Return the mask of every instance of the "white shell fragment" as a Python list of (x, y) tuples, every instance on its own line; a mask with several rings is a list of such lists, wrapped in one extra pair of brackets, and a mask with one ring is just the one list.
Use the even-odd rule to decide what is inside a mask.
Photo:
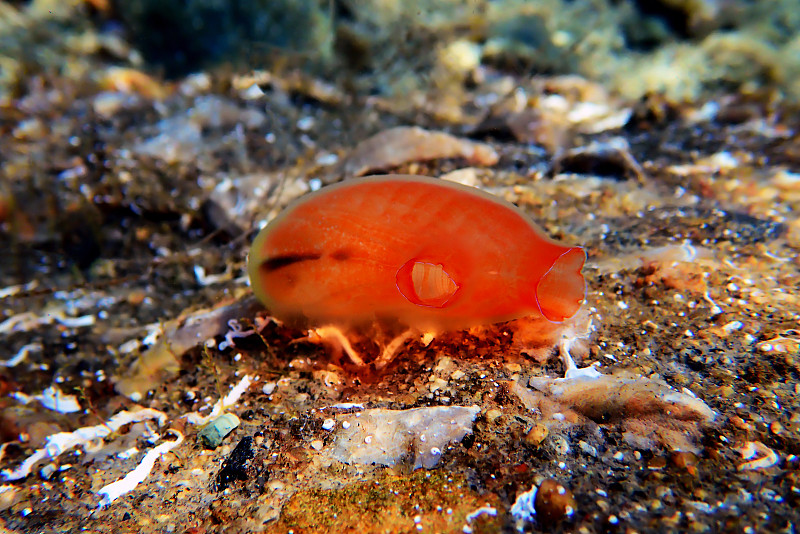
[(54, 459), (63, 453), (77, 446), (86, 445), (96, 440), (106, 437), (126, 424), (149, 420), (156, 420), (160, 427), (166, 422), (167, 416), (162, 412), (147, 408), (142, 408), (135, 411), (123, 411), (116, 414), (104, 423), (95, 426), (79, 428), (72, 432), (60, 432), (47, 437), (44, 448), (37, 450), (14, 470), (2, 470), (3, 480), (16, 480), (26, 477), (37, 463), (44, 459)]
[(535, 390), (528, 389), (516, 382), (508, 382), (509, 391), (519, 397), (523, 404), (531, 410), (541, 415), (543, 424), (556, 426), (585, 424), (588, 419), (597, 423), (620, 425), (625, 440), (635, 448), (652, 449), (658, 444), (672, 450), (698, 451), (696, 440), (700, 428), (712, 422), (717, 414), (700, 399), (686, 392), (676, 391), (663, 381), (622, 372), (611, 375), (602, 374), (592, 367), (579, 369), (568, 366), (566, 378), (532, 377), (529, 383)]
[(19, 349), (15, 355), (6, 360), (0, 360), (0, 367), (14, 367), (24, 361), (29, 353), (36, 351), (37, 352), (43, 349), (42, 343), (31, 343), (25, 345)]
[(699, 399), (693, 396), (676, 391), (664, 382), (639, 376), (607, 375), (597, 373), (592, 376), (581, 375), (562, 378), (535, 377), (530, 380), (531, 386), (568, 405), (590, 418), (598, 420), (611, 414), (642, 415), (649, 413), (664, 414), (676, 419), (712, 422), (715, 418), (715, 412)]
[(245, 375), (231, 390), (226, 396), (217, 401), (208, 415), (204, 416), (197, 412), (192, 412), (186, 415), (187, 421), (192, 424), (205, 424), (220, 415), (225, 410), (235, 405), (239, 399), (247, 390), (253, 382), (253, 377), (249, 375)]
[(33, 401), (38, 401), (43, 406), (48, 409), (62, 413), (73, 413), (81, 410), (80, 404), (75, 396), (64, 394), (57, 386), (53, 385), (44, 390), (42, 394), (29, 396), (21, 392), (16, 392), (10, 395), (23, 404), (27, 404)]
[(737, 469), (740, 471), (748, 471), (762, 469), (767, 469), (776, 465), (780, 462), (780, 457), (771, 449), (759, 441), (749, 441), (741, 448), (738, 451), (746, 461), (738, 465)]
[(528, 491), (520, 494), (517, 498), (510, 511), (513, 516), (517, 521), (528, 522), (533, 522), (536, 514), (535, 505), (535, 501), (538, 489), (535, 485)]
[(363, 176), (376, 171), (392, 168), (407, 162), (429, 161), (439, 159), (462, 158), (472, 165), (491, 166), (498, 162), (499, 156), (491, 145), (453, 136), (444, 132), (427, 130), (417, 127), (402, 126), (385, 130), (359, 143), (344, 162), (343, 170), (346, 175), (355, 176)]
[(341, 424), (332, 452), (335, 459), (350, 464), (376, 464), (390, 466), (405, 461), (416, 469), (422, 467), (430, 470), (439, 462), (442, 452), (449, 443), (459, 442), (472, 431), (472, 423), (481, 409), (477, 406), (466, 407), (452, 406), (439, 406), (403, 410), (371, 409), (355, 414), (342, 414), (336, 417)]
[(101, 488), (97, 493), (103, 496), (98, 506), (102, 507), (110, 504), (123, 495), (134, 489), (140, 483), (145, 480), (150, 473), (155, 463), (162, 455), (178, 446), (183, 440), (183, 435), (175, 429), (169, 430), (177, 436), (175, 440), (163, 443), (148, 451), (138, 466), (123, 478)]

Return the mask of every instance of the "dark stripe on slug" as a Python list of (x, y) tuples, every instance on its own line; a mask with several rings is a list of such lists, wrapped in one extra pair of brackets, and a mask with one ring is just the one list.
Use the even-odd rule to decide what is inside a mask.
[(331, 258), (338, 261), (345, 261), (349, 259), (354, 255), (352, 251), (348, 249), (344, 248), (342, 249), (338, 249), (331, 254)]
[(267, 272), (272, 272), (290, 265), (301, 262), (317, 260), (321, 258), (321, 254), (313, 253), (309, 253), (305, 254), (291, 254), (273, 257), (266, 260), (261, 264), (260, 269)]

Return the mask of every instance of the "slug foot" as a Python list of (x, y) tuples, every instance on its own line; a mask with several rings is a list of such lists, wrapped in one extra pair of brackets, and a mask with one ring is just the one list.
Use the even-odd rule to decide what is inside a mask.
[(347, 333), (337, 326), (328, 325), (321, 327), (310, 329), (305, 337), (294, 340), (292, 343), (306, 342), (323, 346), (333, 360), (340, 360), (345, 356), (360, 369), (373, 364), (375, 371), (382, 371), (400, 355), (409, 341), (417, 339), (425, 347), (429, 345), (436, 335), (429, 332), (421, 334), (417, 329), (408, 329), (388, 341), (378, 355), (361, 353), (353, 347), (352, 336), (356, 336), (356, 343), (358, 339), (358, 334)]
[(334, 360), (340, 360), (345, 353), (352, 363), (359, 367), (366, 367), (367, 365), (364, 360), (352, 346), (349, 340), (342, 330), (338, 327), (329, 325), (309, 330), (306, 337), (295, 340), (293, 343), (306, 341), (311, 343), (323, 345)]

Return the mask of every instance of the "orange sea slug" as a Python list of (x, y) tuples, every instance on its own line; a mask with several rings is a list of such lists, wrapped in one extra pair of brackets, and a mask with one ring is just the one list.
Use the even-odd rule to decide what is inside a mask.
[(398, 175), (351, 179), (302, 197), (287, 208), (258, 234), (250, 251), (248, 269), (253, 291), (275, 317), (287, 321), (304, 321), (315, 326), (332, 325), (347, 329), (376, 321), (401, 324), (416, 331), (443, 332), (496, 323), (533, 315), (554, 322), (562, 321), (576, 314), (584, 297), (585, 283), (580, 271), (586, 258), (583, 248), (560, 245), (547, 237), (517, 207), (478, 189), (426, 177)]

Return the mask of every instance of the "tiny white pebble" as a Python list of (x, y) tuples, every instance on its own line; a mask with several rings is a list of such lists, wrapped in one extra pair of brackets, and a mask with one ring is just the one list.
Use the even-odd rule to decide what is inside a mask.
[(308, 131), (313, 128), (315, 122), (314, 118), (309, 116), (310, 117), (303, 117), (297, 121), (297, 128), (302, 131)]
[(741, 329), (744, 326), (742, 322), (737, 320), (738, 321), (732, 321), (726, 324), (722, 327), (723, 331), (724, 331), (729, 334), (734, 331)]

